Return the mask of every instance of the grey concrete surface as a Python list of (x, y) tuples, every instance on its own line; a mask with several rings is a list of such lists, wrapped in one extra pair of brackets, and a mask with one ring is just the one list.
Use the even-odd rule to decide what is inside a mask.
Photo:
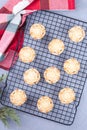
[[(10, 127), (8, 128), (5, 127), (1, 121), (0, 124), (0, 130), (87, 130), (87, 81), (85, 85), (85, 86), (81, 100), (80, 105), (79, 105), (75, 120), (72, 126), (66, 126), (50, 121), (40, 118), (27, 114), (20, 112), (17, 113), (19, 114), (21, 121), (21, 125), (19, 126), (15, 125), (15, 123), (10, 122)], [(65, 15), (68, 16), (75, 18), (80, 19), (84, 21), (87, 21), (87, 0), (76, 0), (76, 10), (72, 11), (56, 11), (56, 13), (60, 13)], [(8, 0), (3, 0), (3, 1), (0, 0), (0, 7)], [(0, 69), (0, 74), (4, 72), (4, 73), (6, 72)]]

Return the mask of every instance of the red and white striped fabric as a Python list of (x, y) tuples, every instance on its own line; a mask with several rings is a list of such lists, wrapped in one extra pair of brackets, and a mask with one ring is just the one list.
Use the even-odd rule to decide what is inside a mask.
[[(18, 43), (19, 36), (21, 31), (21, 27), (26, 19), (26, 16), (33, 12), (37, 10), (47, 9), (49, 10), (53, 10), (64, 9), (62, 10), (69, 9), (75, 9), (75, 0), (8, 0), (8, 1), (0, 10), (0, 56), (1, 60), (4, 58), (4, 60), (0, 62), (0, 67), (7, 69), (9, 69), (11, 65), (13, 56), (14, 56), (15, 50)], [(18, 50), (19, 51), (22, 46), (23, 42), (23, 37), (22, 39), (20, 39), (21, 43), (20, 46)], [(22, 35), (22, 38), (23, 36), (24, 32)]]
[(75, 9), (75, 0), (40, 0), (40, 3), (41, 9), (45, 9), (56, 10), (60, 10), (58, 9), (63, 10), (68, 10)]

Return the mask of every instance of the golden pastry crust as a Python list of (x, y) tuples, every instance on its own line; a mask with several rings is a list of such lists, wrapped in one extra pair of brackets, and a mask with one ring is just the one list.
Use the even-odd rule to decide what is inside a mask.
[(61, 103), (65, 104), (69, 104), (73, 102), (75, 99), (75, 94), (74, 90), (68, 87), (65, 88), (61, 90), (60, 91), (58, 94), (59, 99)]
[(55, 67), (50, 67), (46, 69), (44, 73), (44, 77), (47, 83), (48, 82), (49, 84), (53, 84), (59, 81), (60, 77), (60, 70)]
[(71, 75), (76, 74), (79, 72), (80, 68), (80, 63), (76, 60), (78, 59), (73, 58), (69, 58), (71, 59), (66, 60), (64, 64), (64, 69), (66, 73)]
[(49, 43), (48, 48), (50, 53), (54, 55), (60, 55), (62, 52), (63, 54), (63, 52), (65, 48), (63, 41), (58, 39), (54, 39)]
[(27, 100), (27, 96), (25, 92), (26, 91), (24, 91), (20, 89), (17, 89), (13, 91), (10, 95), (10, 102), (16, 106), (20, 106), (24, 104)]
[(23, 75), (25, 83), (29, 84), (31, 86), (38, 83), (40, 80), (40, 74), (35, 68), (31, 68), (31, 69), (26, 70)]
[(72, 41), (77, 43), (82, 41), (85, 37), (85, 33), (84, 29), (80, 26), (75, 26), (71, 28), (68, 32), (69, 37)]
[(46, 31), (45, 27), (41, 24), (39, 23), (35, 23), (37, 24), (33, 24), (30, 29), (30, 35), (33, 39), (37, 40), (41, 39), (45, 36), (46, 32)]
[(37, 107), (39, 111), (43, 113), (47, 113), (51, 111), (52, 111), (52, 110), (54, 106), (52, 99), (47, 96), (43, 96), (38, 100), (37, 105)]
[(35, 50), (28, 46), (27, 47), (23, 47), (20, 51), (19, 54), (19, 58), (22, 62), (27, 63), (31, 62), (35, 59), (36, 53), (35, 55)]

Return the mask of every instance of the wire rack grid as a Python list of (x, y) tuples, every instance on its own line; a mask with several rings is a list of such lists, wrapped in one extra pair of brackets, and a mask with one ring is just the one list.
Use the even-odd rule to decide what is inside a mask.
[[(67, 33), (70, 28), (76, 25), (82, 26), (85, 31), (86, 32), (87, 32), (87, 23), (82, 21), (71, 18), (58, 14), (47, 11), (37, 11), (27, 17), (27, 18), (24, 37), (24, 46), (29, 46), (35, 49), (37, 55), (35, 60), (32, 63), (28, 64), (23, 63), (18, 59), (14, 66), (11, 67), (7, 80), (6, 85), (3, 91), (1, 100), (2, 104), (6, 105), (21, 111), (40, 117), (57, 122), (63, 124), (67, 125), (71, 125), (73, 123), (80, 100), (82, 94), (86, 79), (87, 74), (86, 76), (87, 46), (87, 34), (86, 34), (85, 39), (81, 42), (77, 44), (73, 43), (69, 38)], [(45, 70), (45, 69), (50, 66), (55, 66), (60, 69), (61, 73), (61, 77), (59, 82), (55, 84), (51, 85), (45, 82), (44, 77), (43, 79), (43, 74)], [(26, 94), (27, 94), (28, 98), (27, 102), (23, 105), (19, 107), (17, 107), (11, 104), (9, 98), (10, 93), (17, 88), (19, 88), (25, 90)], [(31, 87), (25, 83), (24, 84), (23, 77), (23, 73), (28, 69), (33, 67), (35, 68), (40, 72), (41, 76), (41, 80), (38, 84)], [(76, 94), (76, 100), (72, 103), (68, 105), (61, 104), (58, 98), (58, 92), (63, 88), (67, 86), (73, 88)], [(72, 75), (72, 76), (65, 73), (63, 69), (63, 65), (65, 60), (70, 58), (73, 57), (77, 59), (81, 64), (81, 68), (78, 74), (76, 75)], [(54, 108), (52, 111), (47, 114), (40, 113), (37, 108), (37, 100), (44, 95), (48, 96), (53, 99), (54, 104)], [(47, 48), (49, 43), (53, 38), (58, 38), (64, 41), (65, 47), (65, 49), (63, 53), (59, 56), (55, 56), (50, 54)], [(43, 24), (46, 28), (46, 33), (45, 37), (41, 40), (36, 40), (36, 41), (31, 38), (29, 34), (29, 30), (32, 24), (34, 24), (35, 23), (39, 23)]]

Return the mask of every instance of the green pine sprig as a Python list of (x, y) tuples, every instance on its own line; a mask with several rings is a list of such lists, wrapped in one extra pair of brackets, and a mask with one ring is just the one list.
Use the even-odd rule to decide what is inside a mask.
[(7, 75), (6, 74), (2, 74), (0, 77), (0, 82), (1, 82), (7, 78)]
[(20, 124), (20, 120), (14, 109), (8, 107), (4, 107), (0, 109), (0, 119), (4, 124), (4, 125), (8, 127), (9, 125), (8, 119), (10, 119), (14, 121), (15, 123), (19, 125)]

